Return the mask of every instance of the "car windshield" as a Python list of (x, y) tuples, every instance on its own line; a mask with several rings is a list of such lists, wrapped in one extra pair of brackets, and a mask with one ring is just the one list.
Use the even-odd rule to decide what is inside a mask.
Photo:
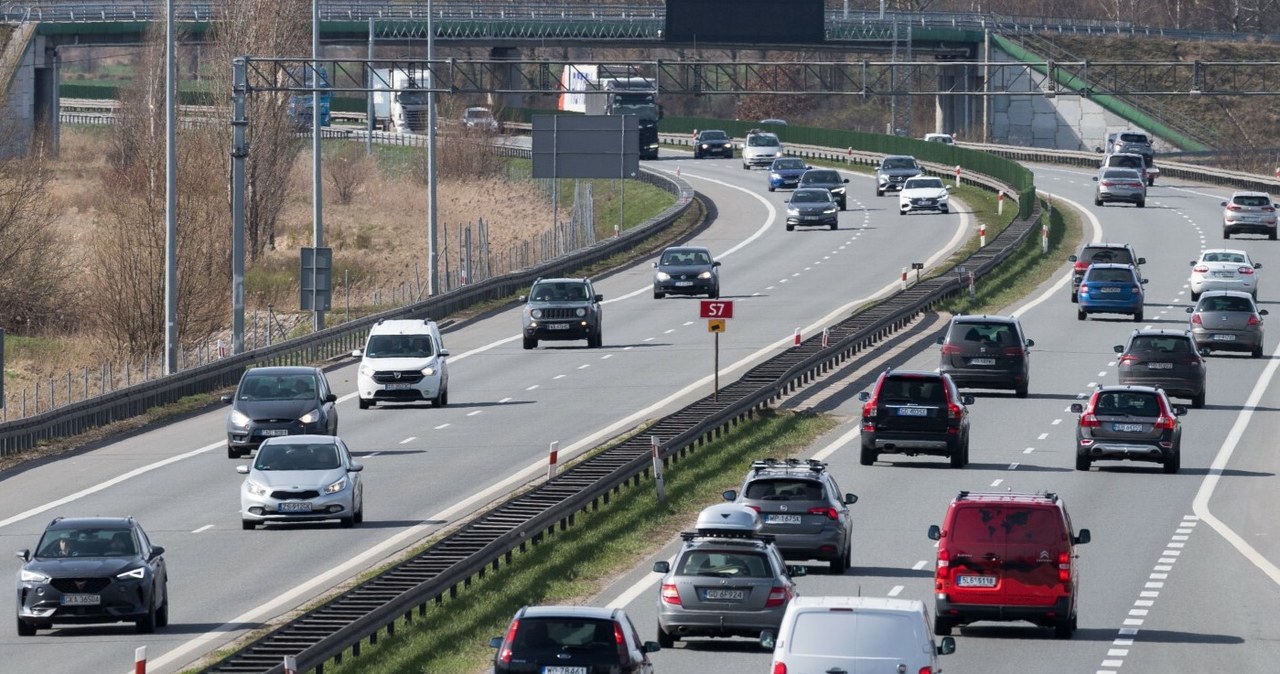
[(677, 575), (741, 578), (772, 578), (771, 569), (764, 555), (747, 551), (736, 551), (732, 552), (704, 550), (689, 550), (676, 565)]
[(1233, 197), (1232, 203), (1242, 206), (1257, 207), (1270, 206), (1270, 200), (1268, 196), (1262, 195), (1238, 195)]
[(818, 184), (839, 183), (838, 175), (833, 171), (808, 171), (802, 177), (801, 182), (807, 184)]
[(259, 450), (253, 466), (256, 471), (297, 471), (330, 470), (340, 467), (339, 452), (337, 446), (331, 443), (319, 444), (303, 444), (282, 443), (278, 444), (264, 444)]
[(784, 169), (788, 170), (803, 169), (805, 168), (805, 164), (803, 160), (799, 159), (777, 159), (774, 162), (772, 167), (776, 170)]
[(823, 491), (821, 483), (813, 480), (786, 478), (758, 479), (747, 485), (744, 495), (745, 499), (753, 499), (775, 501), (806, 500), (811, 501), (821, 500)]
[(1254, 306), (1250, 299), (1245, 297), (1225, 296), (1218, 296), (1214, 297), (1203, 297), (1197, 309), (1198, 311), (1219, 312), (1254, 312)]
[(572, 617), (526, 617), (520, 619), (512, 642), (509, 646), (515, 656), (529, 662), (554, 661), (555, 657), (563, 654), (606, 653), (616, 658), (618, 651), (613, 620)]
[(1131, 283), (1135, 280), (1132, 271), (1126, 268), (1105, 268), (1091, 267), (1088, 273), (1087, 282), (1094, 282), (1123, 283), (1127, 282)]
[(46, 531), (37, 548), (36, 557), (86, 557), (131, 556), (136, 554), (137, 547), (131, 530), (124, 528), (83, 528)]
[(475, 120), (485, 119), (490, 117), (490, 112), (485, 109), (467, 109), (464, 114), (465, 118)]
[(823, 203), (831, 201), (829, 194), (824, 190), (801, 190), (794, 193), (791, 199), (791, 203)]
[(1244, 255), (1240, 253), (1224, 252), (1207, 252), (1202, 256), (1202, 261), (1207, 262), (1221, 262), (1242, 264), (1246, 263), (1246, 259)]
[(722, 131), (706, 131), (701, 134), (701, 140), (723, 140), (727, 138), (726, 133)]
[(710, 257), (708, 253), (701, 251), (665, 251), (659, 263), (663, 266), (677, 266), (706, 265), (711, 263)]
[(779, 141), (775, 136), (768, 134), (756, 134), (748, 138), (748, 143), (750, 146), (761, 147), (765, 147), (770, 146), (775, 147), (779, 145)]
[(893, 157), (887, 158), (883, 161), (882, 167), (888, 169), (904, 169), (915, 168), (915, 163), (913, 159), (900, 157)]
[(535, 284), (530, 296), (536, 301), (584, 301), (589, 298), (587, 290), (584, 284), (577, 282), (552, 282)]
[(906, 181), (904, 189), (944, 189), (942, 179), (934, 177), (927, 178), (914, 178)]
[(1093, 263), (1113, 263), (1132, 264), (1134, 260), (1127, 249), (1115, 248), (1086, 248), (1079, 259)]
[(1150, 142), (1147, 136), (1143, 134), (1131, 133), (1122, 133), (1119, 138), (1120, 141), (1126, 143), (1130, 143), (1145, 144)]
[(402, 335), (385, 334), (370, 336), (364, 355), (370, 358), (431, 358), (435, 352), (432, 338), (428, 335)]
[(276, 400), (315, 399), (317, 395), (317, 384), (315, 375), (311, 374), (246, 376), (239, 387), (238, 396), (239, 400)]

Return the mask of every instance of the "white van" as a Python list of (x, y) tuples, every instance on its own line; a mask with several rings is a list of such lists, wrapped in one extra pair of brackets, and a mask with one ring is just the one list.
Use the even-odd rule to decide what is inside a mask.
[(364, 350), (354, 350), (351, 356), (361, 358), (358, 374), (358, 403), (360, 409), (366, 409), (380, 402), (398, 402), (429, 401), (439, 408), (448, 404), (448, 373), (446, 359), (449, 353), (444, 347), (439, 327), (430, 319), (408, 319), (388, 320), (384, 319), (372, 326)]
[(922, 601), (887, 597), (819, 596), (792, 598), (776, 636), (766, 632), (761, 635), (761, 646), (773, 649), (772, 673), (781, 674), (819, 674), (832, 671), (859, 672), (905, 672), (925, 674), (939, 672), (936, 656), (954, 653), (956, 643), (952, 637), (942, 637), (940, 645), (935, 643), (928, 610)]

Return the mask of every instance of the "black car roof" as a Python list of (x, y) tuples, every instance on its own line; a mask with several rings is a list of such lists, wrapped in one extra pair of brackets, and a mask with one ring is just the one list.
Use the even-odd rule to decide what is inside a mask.
[(306, 374), (316, 374), (317, 368), (309, 366), (266, 366), (251, 368), (245, 372), (245, 376), (262, 376), (283, 375)]
[(47, 530), (61, 530), (91, 528), (132, 528), (136, 521), (131, 517), (77, 517), (75, 518), (57, 518), (48, 525)]

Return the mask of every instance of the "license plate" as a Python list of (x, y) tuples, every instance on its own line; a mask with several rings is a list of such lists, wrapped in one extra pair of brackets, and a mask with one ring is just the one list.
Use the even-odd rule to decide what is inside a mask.
[(541, 674), (588, 674), (588, 667), (558, 666), (546, 666), (541, 669)]
[(566, 330), (570, 329), (570, 324), (566, 323), (553, 323), (546, 326), (547, 330)]
[(1103, 287), (1099, 289), (1100, 293), (1108, 294), (1109, 293), (1118, 293), (1121, 289), (1118, 287)]
[(897, 410), (897, 415), (902, 416), (923, 417), (928, 416), (929, 410), (928, 408), (918, 407), (899, 407)]
[(312, 504), (309, 502), (285, 502), (279, 504), (278, 509), (279, 512), (312, 512)]
[(1214, 272), (1212, 276), (1219, 278), (1230, 278), (1235, 276), (1234, 272), (1220, 271), (1218, 272)]
[(96, 606), (101, 604), (101, 597), (97, 594), (63, 594), (61, 604), (67, 606)]
[(689, 281), (680, 281), (675, 283), (675, 286), (680, 287), (689, 287), (693, 285), (693, 282)]
[(996, 576), (961, 575), (957, 577), (957, 586), (962, 587), (995, 587), (998, 580)]
[(1113, 423), (1113, 430), (1117, 432), (1143, 432), (1144, 428), (1143, 424), (1127, 423)]
[(702, 599), (706, 600), (735, 601), (742, 601), (746, 599), (746, 591), (739, 589), (722, 589), (717, 588), (713, 589), (702, 589)]
[(280, 436), (284, 436), (288, 435), (288, 429), (264, 429), (259, 431), (259, 435), (270, 437)]
[(389, 383), (385, 385), (385, 390), (407, 390), (413, 387), (408, 383)]
[(975, 365), (980, 365), (984, 366), (995, 365), (997, 359), (991, 358), (974, 358), (970, 360), (970, 364)]
[(1172, 363), (1162, 362), (1152, 362), (1147, 365), (1148, 369), (1172, 369), (1173, 365)]
[(1236, 335), (1232, 334), (1214, 334), (1212, 337), (1213, 340), (1218, 341), (1236, 341)]
[(765, 516), (765, 523), (770, 524), (801, 524), (801, 516), (793, 514), (769, 514)]
[(821, 219), (821, 215), (806, 215), (802, 218), (807, 221), (815, 221)]

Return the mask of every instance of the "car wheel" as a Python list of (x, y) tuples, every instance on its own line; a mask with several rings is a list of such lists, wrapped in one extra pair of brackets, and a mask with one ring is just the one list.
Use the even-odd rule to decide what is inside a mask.
[(794, 226), (790, 224), (787, 224), (786, 227), (786, 231), (794, 231)]
[(838, 225), (839, 224), (834, 222), (829, 225), (829, 229), (833, 231), (838, 229)]
[(839, 203), (839, 210), (842, 211), (846, 211), (847, 209), (847, 201), (842, 199)]
[(743, 164), (742, 166), (743, 170), (750, 170), (750, 166), (748, 164), (744, 163)]
[(1277, 231), (1273, 230), (1268, 235), (1269, 240), (1277, 240)]
[(1060, 639), (1070, 639), (1075, 631), (1075, 626), (1071, 618), (1067, 618), (1054, 624), (1054, 637)]
[(965, 465), (964, 446), (954, 442), (950, 448), (949, 457), (951, 468), (963, 468)]
[(258, 526), (258, 522), (252, 520), (242, 519), (242, 530), (253, 530)]
[(1199, 293), (1192, 291), (1190, 296), (1192, 301), (1195, 302), (1199, 300), (1201, 293)]
[(1099, 206), (1099, 207), (1103, 205), (1103, 201), (1100, 199), (1095, 198), (1094, 202), (1095, 206)]
[(1088, 471), (1091, 466), (1091, 461), (1088, 456), (1078, 452), (1076, 456), (1075, 467), (1077, 471)]
[(1084, 310), (1080, 309), (1077, 313), (1077, 319), (1081, 321), (1086, 320), (1088, 314)]
[(347, 529), (348, 528), (353, 528), (355, 525), (355, 518), (354, 513), (351, 516), (343, 518), (339, 520), (341, 528)]
[(707, 296), (711, 299), (718, 299), (720, 295), (720, 291), (717, 285)]
[(153, 596), (151, 605), (149, 605), (147, 614), (143, 617), (135, 621), (136, 632), (142, 634), (149, 634), (154, 632), (156, 628), (157, 613)]
[(905, 210), (900, 209), (899, 214), (901, 216), (905, 216), (907, 213), (907, 211)]
[(1154, 186), (1155, 182), (1155, 178), (1151, 177), (1150, 176), (1147, 180), (1147, 185), (1150, 186)]
[(238, 450), (229, 446), (228, 447), (228, 458), (233, 459), (237, 459), (241, 457), (242, 453)]
[(657, 641), (660, 647), (666, 649), (673, 648), (677, 639), (675, 637), (668, 633), (659, 625), (657, 629)]
[(360, 524), (364, 522), (363, 500), (361, 494), (360, 500), (355, 509), (353, 520), (355, 524)]
[(1139, 322), (1143, 321), (1144, 313), (1140, 310), (1135, 312), (1133, 316), (1133, 322)]
[(874, 464), (878, 457), (878, 453), (873, 449), (875, 448), (863, 445), (861, 449), (860, 458), (860, 464), (864, 466), (869, 466)]
[(1145, 206), (1145, 200), (1140, 200), (1136, 202), (1136, 206), (1139, 208), (1144, 208)]
[(1230, 239), (1230, 234), (1229, 230), (1225, 229), (1223, 231), (1223, 239)]
[(1192, 397), (1192, 401), (1191, 403), (1192, 407), (1196, 409), (1202, 409), (1205, 405), (1206, 394), (1203, 390), (1202, 392)]
[(948, 214), (949, 212), (949, 208), (945, 206), (944, 206), (940, 208), (940, 213), (943, 214)]
[(771, 192), (775, 192), (776, 188), (772, 185), (768, 187), (768, 191)]
[(438, 407), (446, 407), (448, 404), (448, 389), (446, 385), (440, 391), (436, 397), (432, 401), (433, 406)]
[(368, 409), (370, 406), (370, 401), (366, 400), (362, 398), (358, 398), (358, 408), (363, 410), (364, 409)]
[(1026, 398), (1029, 393), (1029, 383), (1024, 383), (1015, 387), (1015, 393), (1016, 397), (1021, 398)]
[(880, 189), (876, 189), (875, 193), (877, 197), (883, 196), (884, 195), (884, 191)]
[(23, 637), (35, 636), (37, 632), (37, 625), (29, 623), (20, 619), (17, 619), (17, 632), (18, 636)]
[(601, 348), (603, 339), (602, 334), (602, 329), (598, 329), (596, 333), (592, 336), (588, 337), (588, 348)]
[(1261, 345), (1258, 345), (1252, 350), (1251, 355), (1252, 358), (1261, 358), (1263, 355), (1263, 349)]
[(937, 617), (934, 622), (934, 634), (937, 636), (950, 636), (955, 623), (950, 619), (941, 617)]
[(1180, 469), (1180, 448), (1176, 447), (1165, 460), (1163, 466), (1163, 472), (1167, 474), (1176, 474)]
[(535, 349), (538, 344), (538, 340), (534, 338), (524, 337), (522, 343), (523, 349), (528, 350)]
[(156, 613), (156, 627), (166, 627), (169, 622), (169, 601), (166, 593), (166, 598), (159, 608)]
[(847, 545), (845, 550), (839, 558), (830, 561), (829, 571), (831, 575), (843, 575), (847, 569), (850, 556)]
[(1070, 301), (1073, 303), (1078, 303), (1078, 296), (1074, 289), (1070, 296)]

